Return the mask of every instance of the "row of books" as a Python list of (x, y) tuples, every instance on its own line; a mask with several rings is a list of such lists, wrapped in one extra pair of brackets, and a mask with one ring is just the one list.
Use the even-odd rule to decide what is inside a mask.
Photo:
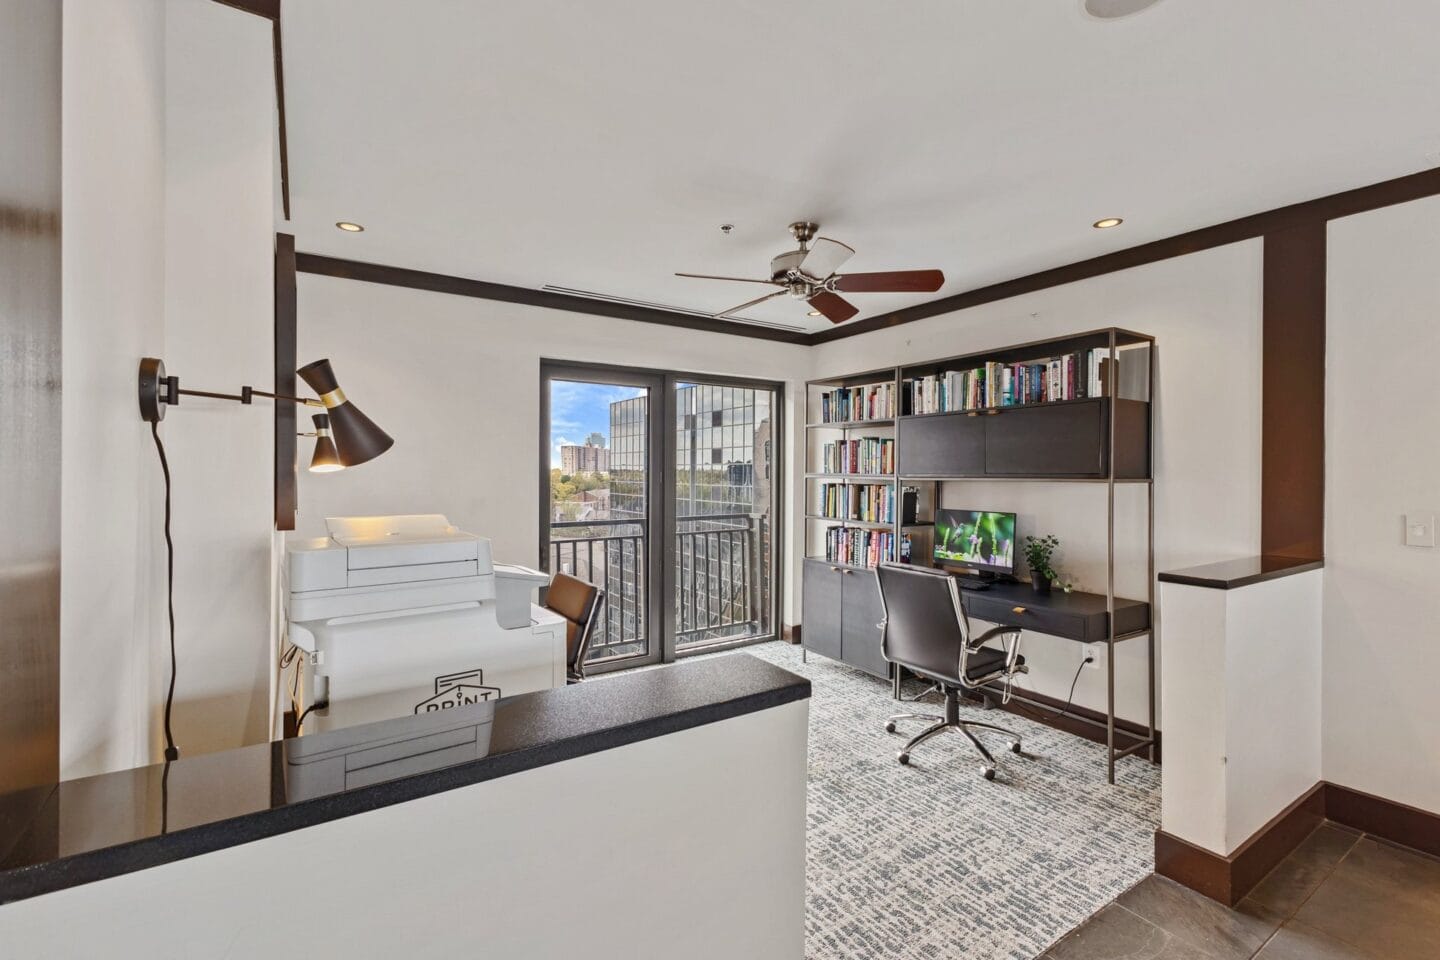
[(895, 490), (892, 484), (849, 484), (827, 483), (821, 485), (819, 513), (827, 518), (864, 521), (879, 523), (893, 523), (895, 515)]
[(818, 472), (838, 474), (859, 474), (874, 475), (895, 473), (895, 440), (890, 438), (866, 437), (823, 444)]
[(888, 531), (835, 527), (827, 528), (825, 543), (825, 559), (829, 562), (857, 566), (873, 567), (882, 562), (893, 560), (894, 534)]
[(922, 414), (972, 410), (1087, 398), (1108, 395), (1104, 385), (1109, 364), (1108, 349), (1098, 348), (1022, 363), (1006, 364), (991, 362), (970, 370), (956, 370), (906, 381), (909, 414)]
[(822, 394), (820, 400), (821, 423), (834, 423), (893, 418), (895, 414), (896, 389), (894, 383), (880, 383), (865, 386), (835, 389)]

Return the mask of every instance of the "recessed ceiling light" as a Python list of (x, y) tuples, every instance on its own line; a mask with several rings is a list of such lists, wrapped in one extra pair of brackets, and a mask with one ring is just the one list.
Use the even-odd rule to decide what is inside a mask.
[(1106, 20), (1123, 18), (1140, 12), (1154, 5), (1159, 0), (1084, 0), (1083, 7), (1086, 13), (1093, 18)]
[(363, 232), (365, 228), (361, 225), (357, 223), (345, 221), (340, 221), (335, 224), (342, 231), (358, 233)]
[(1120, 225), (1124, 222), (1122, 218), (1111, 217), (1099, 220), (1093, 223), (1093, 227), (1099, 229), (1106, 229), (1116, 227)]
[(816, 310), (812, 310), (807, 312), (807, 316), (813, 317), (817, 317), (822, 315), (821, 311)]

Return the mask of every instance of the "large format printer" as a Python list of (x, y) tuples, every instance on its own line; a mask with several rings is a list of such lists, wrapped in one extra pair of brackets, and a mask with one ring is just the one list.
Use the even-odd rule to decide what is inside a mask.
[(405, 516), (326, 518), (329, 536), (288, 542), (284, 574), (287, 638), (303, 654), (313, 710), (304, 723), (308, 733), (405, 715), (430, 712), (566, 684), (566, 621), (530, 601), (536, 588), (549, 582), (546, 574), (519, 566), (492, 563), (490, 540), (454, 528), (442, 514)]

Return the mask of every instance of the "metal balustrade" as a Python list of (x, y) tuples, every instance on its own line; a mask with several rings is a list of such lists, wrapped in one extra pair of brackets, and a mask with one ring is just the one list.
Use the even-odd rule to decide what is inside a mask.
[[(770, 517), (735, 513), (678, 517), (675, 550), (675, 585), (676, 647), (683, 650), (762, 635), (770, 631)], [(645, 574), (650, 547), (647, 526), (642, 520), (552, 521), (551, 572), (564, 572), (601, 585), (608, 595), (604, 618), (596, 627), (588, 658), (590, 662), (647, 652), (650, 635), (645, 597)]]

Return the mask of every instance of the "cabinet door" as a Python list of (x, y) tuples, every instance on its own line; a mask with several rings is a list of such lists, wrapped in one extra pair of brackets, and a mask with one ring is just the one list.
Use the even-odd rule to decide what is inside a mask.
[(987, 418), (960, 413), (900, 419), (897, 431), (898, 463), (900, 476), (909, 477), (950, 477), (981, 476), (985, 475), (985, 435), (984, 422)]
[(842, 574), (839, 569), (821, 560), (806, 559), (804, 563), (802, 605), (802, 637), (804, 646), (809, 650), (839, 660), (842, 654), (841, 634), (842, 612)]
[(1103, 400), (1050, 404), (1010, 408), (984, 418), (986, 474), (997, 476), (1048, 476), (1087, 477), (1104, 476), (1106, 467), (1103, 453), (1105, 448)]
[(847, 664), (882, 678), (889, 676), (889, 665), (882, 655), (882, 633), (878, 626), (884, 615), (876, 574), (871, 570), (846, 570), (843, 582), (842, 645), (842, 658)]

